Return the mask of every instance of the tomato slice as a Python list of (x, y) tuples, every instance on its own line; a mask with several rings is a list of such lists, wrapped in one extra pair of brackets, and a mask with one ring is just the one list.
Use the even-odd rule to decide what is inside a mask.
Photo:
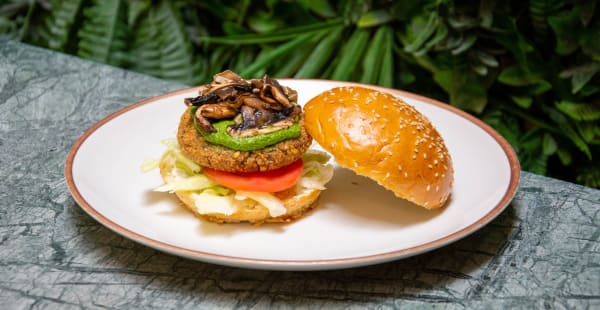
[(295, 185), (302, 175), (303, 164), (302, 160), (297, 160), (291, 164), (274, 170), (261, 172), (235, 173), (217, 170), (209, 168), (202, 168), (205, 174), (216, 182), (232, 189), (244, 191), (263, 192), (278, 192), (289, 188)]

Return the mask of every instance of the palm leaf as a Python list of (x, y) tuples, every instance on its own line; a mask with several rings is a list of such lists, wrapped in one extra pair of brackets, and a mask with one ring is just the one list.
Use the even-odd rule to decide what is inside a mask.
[(84, 0), (66, 0), (62, 1), (53, 1), (52, 5), (52, 9), (49, 15), (44, 20), (43, 25), (39, 31), (45, 46), (55, 50), (67, 52), (74, 52), (77, 45), (76, 30), (78, 27), (74, 26), (80, 22)]
[(255, 61), (249, 66), (241, 71), (239, 75), (248, 77), (257, 76), (266, 72), (266, 68), (274, 62), (286, 55), (290, 55), (297, 49), (310, 41), (315, 41), (319, 39), (323, 36), (323, 32), (316, 36), (312, 33), (308, 33), (299, 36), (293, 40), (287, 42), (276, 47), (271, 50), (265, 50), (264, 53), (260, 54)]
[(314, 33), (333, 28), (336, 28), (343, 24), (343, 20), (338, 18), (329, 20), (321, 22), (285, 28), (281, 30), (268, 33), (262, 33), (258, 34), (254, 33), (238, 35), (233, 35), (222, 37), (199, 37), (200, 41), (204, 42), (213, 43), (237, 45), (250, 44), (260, 44), (287, 41), (308, 33)]
[(315, 78), (320, 76), (325, 71), (324, 69), (334, 53), (335, 47), (339, 45), (343, 30), (342, 26), (330, 32), (313, 50), (309, 56), (305, 60), (303, 65), (296, 71), (295, 76), (297, 78)]
[(352, 75), (356, 72), (356, 67), (363, 55), (364, 50), (369, 42), (370, 34), (368, 30), (361, 28), (357, 28), (342, 48), (339, 55), (338, 62), (336, 63), (335, 68), (330, 77), (334, 80), (351, 80)]
[(139, 19), (139, 23), (136, 29), (131, 53), (132, 69), (170, 80), (178, 81), (188, 84), (195, 84), (207, 78), (206, 74), (201, 74), (202, 64), (196, 59), (194, 49), (189, 36), (184, 26), (179, 12), (175, 9), (170, 1), (162, 1), (156, 6), (151, 7), (145, 15)]
[(86, 18), (83, 27), (79, 32), (80, 41), (77, 55), (81, 57), (117, 66), (123, 66), (127, 60), (126, 51), (128, 47), (129, 33), (129, 29), (127, 25), (127, 14), (125, 5), (122, 0), (95, 0), (93, 6), (89, 7), (84, 10), (84, 14)]

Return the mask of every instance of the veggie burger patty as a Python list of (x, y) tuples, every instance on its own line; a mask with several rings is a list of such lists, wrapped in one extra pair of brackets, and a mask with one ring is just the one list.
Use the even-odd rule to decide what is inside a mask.
[(194, 126), (192, 115), (189, 108), (182, 116), (179, 126), (177, 138), (182, 151), (185, 155), (195, 162), (203, 166), (219, 170), (233, 172), (243, 172), (264, 171), (276, 169), (290, 164), (300, 158), (310, 146), (312, 142), (312, 138), (307, 132), (301, 120), (301, 133), (298, 138), (288, 139), (265, 148), (252, 151), (243, 151), (235, 150), (219, 145), (207, 142), (201, 134), (200, 136)]

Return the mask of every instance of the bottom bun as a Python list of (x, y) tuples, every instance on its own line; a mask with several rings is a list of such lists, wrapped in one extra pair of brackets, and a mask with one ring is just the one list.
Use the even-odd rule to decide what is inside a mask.
[[(286, 210), (285, 214), (275, 217), (271, 216), (268, 209), (259, 203), (250, 199), (242, 200), (231, 199), (231, 207), (237, 211), (230, 214), (218, 213), (200, 213), (196, 205), (196, 200), (194, 196), (194, 192), (186, 191), (176, 191), (175, 193), (181, 204), (200, 218), (213, 222), (220, 223), (239, 223), (246, 222), (254, 224), (271, 223), (282, 223), (291, 222), (301, 217), (311, 210), (316, 207), (318, 198), (321, 192), (319, 189), (302, 189), (293, 188), (272, 194), (279, 199)], [(167, 183), (174, 181), (177, 177), (175, 165), (175, 160), (167, 156), (160, 161), (159, 166), (161, 176), (164, 182)]]

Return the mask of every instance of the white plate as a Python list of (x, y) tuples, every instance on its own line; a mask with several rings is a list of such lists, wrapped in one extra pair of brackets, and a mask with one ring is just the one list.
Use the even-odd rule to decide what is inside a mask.
[[(504, 210), (516, 192), (520, 174), (518, 159), (509, 144), (489, 126), (459, 110), (437, 101), (398, 90), (377, 88), (399, 96), (427, 116), (443, 136), (455, 165), (455, 182), (450, 203), (442, 210), (428, 211), (400, 199), (368, 179), (336, 166), (334, 177), (320, 198), (319, 207), (305, 217), (290, 224), (268, 224), (260, 226), (241, 224), (219, 225), (200, 220), (179, 205), (174, 195), (152, 192), (162, 183), (158, 170), (143, 174), (139, 167), (146, 158), (159, 158), (164, 149), (159, 140), (175, 137), (179, 118), (185, 109), (183, 98), (196, 95), (195, 89), (185, 89), (143, 101), (118, 111), (96, 124), (80, 137), (68, 155), (65, 171), (68, 186), (76, 202), (90, 215), (102, 224), (125, 237), (165, 252), (211, 263), (248, 268), (287, 270), (309, 270), (347, 268), (385, 262), (429, 251), (464, 237), (482, 227)], [(282, 79), (281, 83), (297, 90), (301, 104), (323, 91), (338, 86), (359, 84), (330, 81)]]

